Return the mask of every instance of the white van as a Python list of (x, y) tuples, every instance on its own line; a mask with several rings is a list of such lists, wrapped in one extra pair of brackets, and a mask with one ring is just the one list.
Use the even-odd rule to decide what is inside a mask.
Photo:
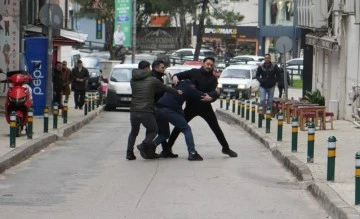
[(131, 88), (130, 81), (132, 77), (132, 73), (133, 69), (137, 69), (139, 64), (116, 64), (112, 69), (111, 73), (110, 73), (108, 86), (106, 94), (106, 101), (105, 110), (109, 111), (113, 110), (117, 107), (130, 107), (131, 102), (132, 98), (132, 92)]

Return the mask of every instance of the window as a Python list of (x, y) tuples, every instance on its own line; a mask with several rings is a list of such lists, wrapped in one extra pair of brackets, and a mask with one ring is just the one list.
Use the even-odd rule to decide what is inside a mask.
[(250, 79), (250, 70), (244, 69), (226, 69), (222, 72), (221, 77), (224, 78), (237, 78)]
[(266, 15), (265, 20), (265, 24), (268, 25), (277, 25), (292, 26), (293, 24), (294, 8), (294, 4), (293, 0), (268, 0), (266, 1), (265, 10), (266, 10), (265, 15)]
[(127, 69), (115, 68), (112, 73), (110, 80), (110, 81), (119, 82), (129, 82), (131, 78), (132, 73), (132, 69)]

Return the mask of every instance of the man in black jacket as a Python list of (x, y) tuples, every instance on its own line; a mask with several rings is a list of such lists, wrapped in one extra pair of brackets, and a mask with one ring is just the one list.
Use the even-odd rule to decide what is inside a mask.
[(62, 83), (62, 71), (61, 73), (62, 67), (62, 63), (57, 61), (55, 67), (53, 71), (53, 103), (57, 103), (61, 108), (61, 101)]
[(85, 67), (84, 68), (81, 60), (79, 60), (77, 61), (77, 65), (72, 71), (73, 82), (72, 84), (74, 91), (74, 97), (75, 105), (75, 109), (80, 108), (78, 109), (82, 109), (84, 102), (85, 98), (86, 86), (87, 79), (89, 78), (89, 74), (88, 70)]
[(155, 145), (153, 145), (153, 140), (156, 136), (158, 132), (158, 129), (154, 113), (155, 108), (154, 99), (155, 92), (157, 88), (159, 88), (167, 92), (176, 93), (182, 94), (182, 91), (176, 89), (166, 85), (162, 83), (158, 80), (150, 75), (150, 63), (146, 61), (140, 61), (138, 65), (139, 69), (134, 69), (132, 73), (132, 78), (130, 82), (132, 90), (132, 101), (130, 107), (130, 111), (131, 131), (128, 138), (128, 142), (126, 159), (131, 160), (137, 159), (136, 158), (133, 151), (135, 142), (140, 129), (141, 123), (146, 129), (146, 134), (145, 138), (141, 144), (136, 147), (139, 149), (141, 155), (144, 159), (148, 159), (157, 158), (155, 155)]
[[(203, 92), (199, 91), (193, 87), (189, 80), (185, 80), (177, 83), (176, 88), (183, 91), (182, 95), (173, 94), (167, 93), (162, 96), (157, 103), (156, 115), (158, 123), (159, 130), (159, 134), (154, 141), (156, 146), (161, 143), (168, 139), (170, 135), (169, 124), (170, 123), (180, 130), (184, 135), (188, 150), (189, 155), (187, 160), (194, 161), (200, 161), (204, 159), (199, 155), (195, 149), (194, 141), (191, 129), (186, 120), (184, 114), (182, 107), (183, 103), (187, 100), (194, 99), (192, 100), (199, 101), (204, 94)], [(163, 152), (167, 150), (167, 146), (163, 147)]]
[[(222, 146), (222, 153), (229, 155), (231, 157), (237, 157), (237, 153), (231, 150), (225, 137), (219, 125), (211, 104), (211, 102), (216, 100), (219, 94), (216, 90), (218, 84), (217, 79), (213, 74), (213, 70), (215, 59), (211, 57), (206, 57), (203, 61), (203, 66), (199, 69), (193, 69), (183, 72), (176, 74), (173, 78), (173, 83), (176, 84), (181, 80), (189, 79), (196, 87), (200, 91), (205, 93), (200, 100), (190, 100), (186, 101), (186, 106), (184, 110), (185, 117), (187, 122), (192, 121), (190, 120), (197, 116), (201, 116), (207, 123), (216, 136), (218, 140)], [(172, 132), (168, 142), (170, 149), (173, 145), (180, 132), (178, 128), (174, 128), (173, 132)]]
[[(263, 107), (264, 111), (266, 108), (266, 106), (270, 107), (270, 111), (272, 109), (272, 105), (274, 96), (275, 86), (278, 79), (279, 67), (275, 64), (271, 62), (271, 58), (270, 54), (265, 54), (264, 58), (265, 62), (260, 65), (259, 66), (256, 73), (256, 79), (259, 81), (260, 85), (259, 94), (260, 92), (260, 103)], [(267, 97), (267, 103), (265, 106), (266, 95)]]

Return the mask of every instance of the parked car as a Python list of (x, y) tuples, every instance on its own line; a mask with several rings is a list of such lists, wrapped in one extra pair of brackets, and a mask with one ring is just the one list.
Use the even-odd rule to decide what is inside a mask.
[(239, 55), (241, 56), (237, 56), (231, 59), (230, 60), (228, 63), (230, 65), (248, 64), (253, 64), (251, 65), (258, 64), (259, 64), (263, 62), (264, 61), (264, 57), (263, 56), (245, 55)]
[(138, 68), (138, 64), (116, 64), (112, 69), (109, 77), (107, 90), (106, 93), (106, 101), (105, 110), (109, 111), (113, 110), (117, 107), (130, 107), (132, 99), (132, 92), (131, 88), (130, 81), (132, 77), (132, 70)]
[[(203, 62), (201, 61), (185, 61), (183, 65), (194, 66), (194, 68), (200, 68), (203, 64)], [(218, 78), (220, 76), (221, 72), (216, 66), (215, 64), (213, 74)]]
[[(183, 64), (184, 61), (191, 61), (194, 59), (195, 49), (189, 48), (184, 48), (176, 51), (170, 55), (170, 59), (172, 63), (179, 64)], [(202, 60), (206, 57), (215, 57), (216, 55), (216, 54), (213, 50), (205, 49), (201, 49), (200, 51), (199, 58), (200, 62)]]
[(297, 58), (293, 59), (286, 61), (286, 67), (287, 71), (291, 74), (301, 74), (301, 73), (303, 69), (303, 58)]
[(87, 90), (96, 90), (100, 87), (101, 83), (102, 71), (98, 68), (88, 68), (89, 73), (89, 77), (87, 85)]
[(195, 66), (191, 65), (174, 65), (176, 66), (171, 66), (165, 69), (165, 73), (169, 75), (170, 78), (174, 75), (181, 72), (192, 69), (192, 68), (196, 68)]
[(233, 97), (239, 98), (239, 94), (246, 98), (250, 98), (252, 93), (257, 92), (259, 89), (260, 85), (257, 79), (256, 80), (256, 75), (257, 65), (246, 65), (231, 65), (225, 68), (222, 73), (218, 81), (218, 87), (222, 95)]

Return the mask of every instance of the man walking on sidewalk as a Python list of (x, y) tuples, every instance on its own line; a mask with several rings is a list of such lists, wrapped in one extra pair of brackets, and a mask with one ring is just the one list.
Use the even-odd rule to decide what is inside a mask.
[(137, 159), (136, 158), (133, 151), (135, 142), (140, 129), (141, 123), (146, 129), (146, 134), (145, 138), (141, 144), (137, 146), (143, 159), (149, 159), (158, 158), (155, 153), (155, 145), (153, 144), (153, 140), (156, 136), (158, 132), (158, 128), (154, 113), (155, 109), (154, 98), (155, 92), (157, 88), (171, 93), (182, 94), (182, 92), (166, 85), (150, 75), (150, 63), (146, 61), (140, 61), (138, 65), (138, 69), (134, 69), (132, 73), (131, 85), (132, 91), (132, 101), (130, 107), (130, 113), (131, 131), (128, 138), (128, 142), (126, 159), (131, 160)]
[[(208, 124), (216, 136), (218, 140), (222, 146), (222, 153), (229, 155), (231, 157), (237, 157), (237, 153), (231, 150), (225, 137), (219, 125), (213, 109), (211, 103), (211, 102), (217, 100), (218, 94), (216, 90), (218, 82), (216, 77), (213, 74), (213, 70), (215, 59), (211, 57), (208, 57), (203, 60), (203, 66), (199, 69), (193, 69), (183, 72), (176, 74), (173, 78), (173, 83), (176, 84), (181, 80), (189, 79), (191, 83), (195, 85), (198, 90), (206, 94), (200, 100), (189, 100), (186, 102), (186, 106), (184, 110), (185, 117), (187, 122), (192, 121), (190, 120), (197, 116), (201, 116)], [(168, 142), (170, 150), (173, 145), (181, 130), (174, 128), (173, 132), (172, 132)]]
[(84, 102), (85, 98), (86, 86), (87, 79), (89, 78), (89, 74), (88, 70), (85, 67), (84, 68), (81, 60), (78, 60), (77, 62), (77, 66), (72, 70), (73, 84), (72, 84), (74, 91), (74, 97), (75, 105), (75, 109), (80, 108), (78, 109), (82, 109)]

